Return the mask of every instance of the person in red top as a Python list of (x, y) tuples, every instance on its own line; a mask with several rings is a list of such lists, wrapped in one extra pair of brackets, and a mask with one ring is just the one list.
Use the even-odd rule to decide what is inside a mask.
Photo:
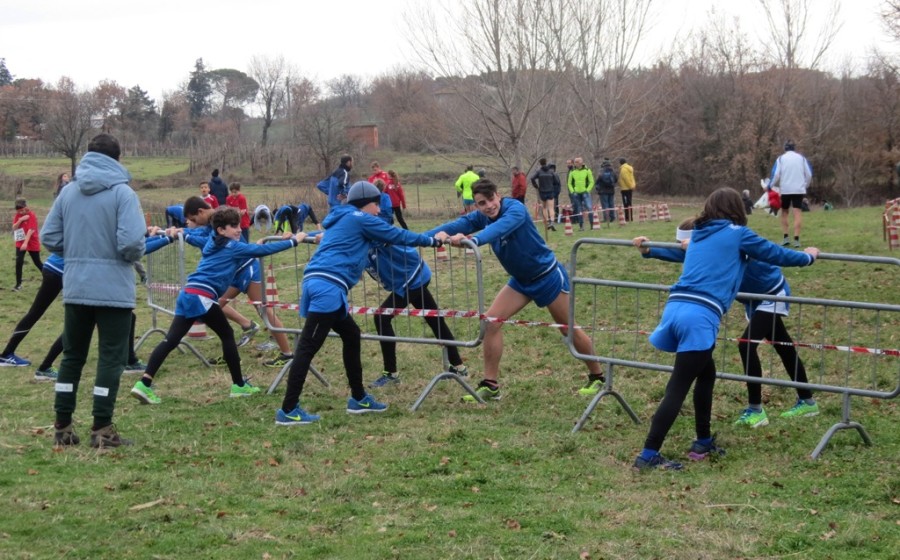
[(231, 195), (226, 198), (226, 205), (237, 208), (239, 211), (241, 219), (240, 218), (241, 238), (245, 243), (249, 243), (250, 217), (248, 210), (248, 205), (247, 200), (244, 195), (240, 193), (241, 187), (239, 182), (234, 182), (229, 188)]
[(398, 222), (403, 229), (409, 229), (403, 217), (402, 210), (407, 208), (406, 203), (405, 194), (397, 173), (393, 170), (389, 170), (386, 174), (388, 178), (384, 192), (388, 194), (390, 198), (393, 213)]
[(40, 257), (40, 251), (41, 247), (37, 219), (33, 211), (28, 208), (25, 199), (20, 198), (15, 201), (15, 213), (13, 217), (12, 224), (16, 249), (16, 284), (13, 290), (18, 292), (21, 288), (24, 260), (26, 253), (30, 255), (33, 262), (40, 272), (44, 269)]
[(218, 199), (210, 192), (210, 188), (208, 182), (204, 181), (199, 184), (200, 193), (200, 198), (204, 200), (209, 205), (211, 209), (216, 209), (219, 205)]
[(512, 167), (512, 185), (511, 196), (515, 199), (524, 204), (525, 204), (525, 198), (527, 190), (527, 179), (525, 174), (520, 171), (518, 167)]
[(389, 174), (382, 170), (378, 161), (374, 161), (371, 163), (371, 167), (373, 174), (368, 178), (368, 182), (374, 184), (376, 179), (380, 179), (384, 181), (386, 185), (390, 182)]

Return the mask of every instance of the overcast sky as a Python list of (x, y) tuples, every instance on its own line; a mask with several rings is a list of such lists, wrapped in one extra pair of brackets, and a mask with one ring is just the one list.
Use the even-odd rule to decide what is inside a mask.
[[(82, 87), (93, 87), (102, 79), (113, 80), (126, 88), (138, 84), (158, 101), (164, 92), (176, 90), (187, 78), (197, 58), (203, 58), (207, 68), (234, 68), (246, 72), (252, 55), (282, 55), (305, 75), (320, 82), (348, 72), (370, 78), (404, 64), (408, 48), (404, 32), (404, 15), (410, 5), (441, 4), (454, 0), (357, 0), (291, 2), (279, 0), (171, 0), (111, 2), (107, 0), (0, 0), (0, 55), (15, 78), (40, 78), (52, 84), (65, 74)], [(764, 37), (764, 22), (756, 0), (654, 0), (652, 26), (645, 34), (643, 57), (647, 63), (654, 53), (669, 46), (675, 37), (709, 21), (712, 6), (720, 13), (740, 15), (744, 31), (752, 40)], [(826, 66), (837, 69), (846, 60), (864, 68), (867, 52), (874, 46), (893, 48), (877, 17), (884, 0), (841, 0), (841, 18), (844, 24)], [(813, 0), (817, 7), (827, 0)]]

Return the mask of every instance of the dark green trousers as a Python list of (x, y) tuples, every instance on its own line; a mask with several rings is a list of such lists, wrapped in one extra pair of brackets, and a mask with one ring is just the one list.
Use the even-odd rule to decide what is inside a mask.
[(93, 390), (93, 405), (94, 427), (102, 427), (111, 423), (120, 381), (128, 354), (132, 309), (66, 304), (63, 337), (63, 356), (56, 385), (55, 402), (56, 420), (59, 425), (64, 426), (70, 424), (76, 408), (77, 391), (88, 355), (95, 326), (98, 333), (98, 358), (96, 378)]

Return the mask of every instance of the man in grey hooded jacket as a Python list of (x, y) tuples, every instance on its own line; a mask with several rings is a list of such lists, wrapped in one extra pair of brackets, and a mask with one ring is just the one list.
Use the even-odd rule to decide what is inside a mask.
[(136, 294), (133, 265), (144, 254), (146, 226), (139, 199), (128, 183), (131, 174), (119, 163), (120, 149), (117, 139), (107, 134), (100, 134), (91, 140), (71, 182), (55, 201), (41, 231), (41, 241), (48, 250), (65, 258), (63, 356), (55, 389), (55, 443), (62, 446), (78, 444), (80, 440), (73, 430), (72, 418), (76, 407), (76, 395), (95, 326), (99, 336), (97, 372), (93, 393), (93, 423), (91, 437), (91, 447), (115, 447), (131, 443), (119, 437), (112, 420), (119, 383), (128, 355), (131, 314), (135, 304)]

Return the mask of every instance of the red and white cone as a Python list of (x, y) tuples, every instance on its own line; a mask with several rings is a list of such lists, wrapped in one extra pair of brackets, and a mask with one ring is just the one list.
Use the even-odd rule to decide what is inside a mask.
[(446, 247), (442, 245), (436, 249), (436, 258), (439, 260), (448, 260), (449, 256)]
[(658, 221), (659, 217), (658, 213), (657, 206), (656, 204), (652, 204), (651, 206), (650, 204), (650, 218), (649, 216), (650, 221)]
[(193, 340), (204, 340), (208, 338), (205, 323), (204, 323), (198, 321), (193, 323), (188, 332), (187, 337)]
[(596, 230), (601, 229), (600, 214), (602, 210), (599, 205), (595, 205), (593, 209), (593, 215), (591, 229)]
[(660, 217), (659, 219), (667, 222), (671, 222), (671, 216), (669, 212), (668, 205), (665, 203), (660, 205)]
[(564, 220), (564, 236), (573, 236), (573, 229), (569, 215), (565, 215)]
[(279, 303), (278, 292), (273, 267), (270, 262), (267, 272), (265, 287), (265, 295), (267, 303)]
[(617, 206), (616, 209), (617, 214), (618, 218), (618, 225), (621, 227), (626, 225), (626, 222), (624, 208), (621, 206)]
[(638, 217), (639, 223), (643, 223), (647, 221), (647, 215), (646, 206), (642, 204), (639, 208)]

